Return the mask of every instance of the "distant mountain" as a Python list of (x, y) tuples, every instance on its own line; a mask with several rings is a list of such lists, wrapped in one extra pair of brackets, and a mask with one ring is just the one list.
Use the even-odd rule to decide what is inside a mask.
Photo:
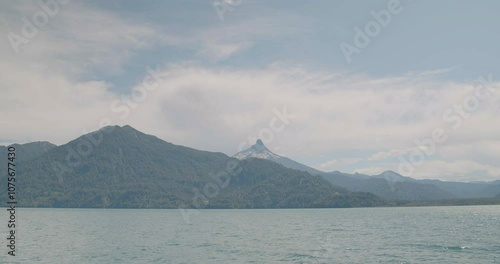
[(489, 198), (493, 197), (500, 192), (500, 184), (496, 184), (493, 182), (490, 183), (486, 182), (479, 183), (477, 182), (469, 182), (471, 183), (463, 182), (449, 182), (437, 180), (418, 180), (418, 182), (435, 185), (459, 198), (469, 199), (470, 198)]
[(416, 182), (417, 180), (412, 178), (403, 176), (393, 171), (386, 171), (378, 175), (371, 176), (369, 177), (384, 179), (388, 182), (390, 183), (405, 182)]
[(285, 157), (276, 154), (269, 150), (259, 138), (254, 145), (249, 148), (238, 153), (232, 157), (242, 160), (250, 158), (257, 158), (264, 159), (275, 162), (284, 166), (285, 167), (297, 170), (308, 172), (312, 175), (320, 175), (324, 173), (320, 171)]
[(254, 145), (247, 149), (240, 152), (233, 156), (241, 160), (252, 158), (264, 159), (278, 163), (288, 168), (307, 172), (313, 175), (320, 175), (334, 185), (341, 186), (352, 192), (366, 192), (374, 194), (387, 199), (396, 200), (441, 200), (454, 198), (454, 196), (439, 188), (433, 185), (415, 183), (416, 180), (408, 177), (404, 177), (392, 171), (387, 171), (379, 175), (371, 176), (360, 174), (347, 174), (339, 172), (326, 173), (312, 168), (285, 157), (280, 156), (268, 150), (260, 139)]
[(392, 171), (388, 171), (376, 176), (371, 176), (360, 174), (349, 174), (337, 172), (333, 172), (322, 176), (333, 184), (340, 186), (352, 191), (361, 192), (369, 192), (389, 200), (421, 201), (436, 200), (443, 200), (455, 198), (454, 196), (434, 185), (430, 184), (423, 184), (417, 183), (414, 179), (402, 176)]
[[(270, 208), (379, 206), (386, 202), (372, 194), (362, 193), (353, 193), (343, 188), (334, 186), (319, 176), (313, 176), (305, 172), (289, 169), (273, 162), (250, 158), (242, 161), (229, 157), (222, 153), (202, 151), (169, 143), (151, 135), (147, 135), (129, 126), (110, 126), (78, 138), (62, 146), (52, 147), (40, 155), (30, 160), (20, 161), (17, 165), (17, 193), (20, 206), (30, 207), (153, 208)], [(0, 188), (0, 197), (5, 205), (5, 188)], [(238, 173), (228, 174), (230, 168)], [(0, 180), (6, 182), (4, 173)]]
[(288, 168), (307, 172), (313, 175), (319, 175), (335, 185), (343, 187), (352, 192), (368, 192), (389, 200), (426, 201), (456, 199), (483, 198), (489, 198), (493, 197), (500, 192), (500, 180), (495, 182), (468, 183), (456, 182), (447, 182), (436, 180), (419, 180), (403, 176), (393, 171), (386, 171), (378, 175), (353, 174), (343, 173), (337, 171), (328, 173), (320, 171), (285, 157), (280, 156), (272, 152), (264, 146), (261, 140), (257, 140), (256, 144), (247, 149), (233, 156), (241, 160), (251, 158), (257, 158), (264, 159), (278, 163)]
[(402, 176), (395, 172), (391, 171), (387, 171), (379, 175), (370, 176), (359, 174), (346, 174), (338, 172), (322, 175), (332, 183), (352, 191), (357, 191), (370, 192), (387, 199), (422, 201), (456, 199), (489, 198), (495, 197), (496, 193), (500, 193), (500, 185), (495, 182), (451, 182), (436, 180), (420, 180)]

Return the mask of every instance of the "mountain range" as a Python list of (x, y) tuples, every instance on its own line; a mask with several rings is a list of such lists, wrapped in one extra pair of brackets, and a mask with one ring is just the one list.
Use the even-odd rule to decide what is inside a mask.
[(234, 155), (234, 157), (239, 159), (256, 158), (266, 159), (280, 164), (286, 167), (307, 172), (313, 175), (318, 175), (324, 178), (333, 184), (354, 192), (368, 192), (389, 200), (416, 201), (432, 201), (454, 199), (489, 198), (494, 197), (500, 193), (500, 181), (488, 182), (473, 182), (469, 183), (461, 182), (449, 182), (437, 180), (419, 180), (403, 176), (393, 171), (386, 171), (378, 175), (353, 174), (343, 173), (338, 171), (330, 172), (323, 172), (274, 153), (267, 148), (260, 139), (255, 144), (249, 148)]
[[(465, 183), (434, 180), (418, 180), (390, 171), (371, 176), (357, 173), (323, 172), (272, 152), (259, 139), (253, 146), (230, 157), (222, 153), (198, 150), (170, 143), (151, 135), (145, 134), (129, 126), (108, 126), (59, 146), (46, 142), (38, 142), (11, 145), (16, 147), (17, 195), (19, 206), (32, 207), (120, 208), (287, 208), (310, 207), (358, 207), (394, 205), (404, 201), (430, 201), (473, 198), (489, 198), (500, 195), (500, 182)], [(0, 163), (0, 181), (6, 182), (5, 163)], [(0, 188), (0, 201), (5, 204), (6, 189)], [(0, 155), (6, 157), (7, 147), (0, 147)]]
[[(16, 160), (16, 193), (19, 206), (30, 207), (120, 208), (286, 208), (309, 207), (352, 207), (385, 205), (386, 201), (372, 194), (353, 192), (333, 185), (321, 177), (297, 170), (290, 169), (276, 163), (263, 159), (252, 159), (238, 160), (222, 153), (202, 151), (166, 142), (154, 136), (145, 134), (129, 126), (110, 126), (85, 135), (60, 146), (53, 146), (43, 142), (27, 145), (17, 145)], [(4, 187), (0, 191), (0, 199), (5, 205), (6, 191)], [(7, 182), (5, 173), (0, 181)], [(1, 171), (6, 172), (4, 166)]]

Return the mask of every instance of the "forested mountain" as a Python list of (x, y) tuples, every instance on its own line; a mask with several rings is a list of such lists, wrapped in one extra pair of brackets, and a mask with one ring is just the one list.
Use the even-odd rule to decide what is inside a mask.
[[(110, 126), (78, 138), (64, 145), (52, 148), (35, 158), (17, 161), (16, 193), (19, 206), (34, 207), (161, 208), (264, 208), (291, 207), (334, 207), (375, 206), (384, 204), (383, 200), (371, 194), (361, 193), (352, 193), (342, 188), (334, 186), (322, 178), (303, 172), (286, 168), (281, 165), (272, 162), (254, 159), (242, 161), (229, 157), (222, 153), (202, 151), (168, 143), (156, 137), (142, 133), (129, 126)], [(0, 198), (5, 205), (5, 187), (0, 192)], [(1, 182), (6, 182), (4, 173)]]
[[(326, 180), (319, 176), (313, 176), (305, 172), (296, 170), (292, 170), (263, 159), (254, 158), (241, 161), (242, 171), (232, 179), (229, 185), (228, 190), (214, 199), (214, 205), (208, 206), (215, 208), (290, 208), (313, 207), (358, 207), (381, 206), (386, 202), (371, 193), (351, 192), (343, 188), (331, 185)], [(273, 174), (273, 178), (268, 176)]]
[[(500, 193), (499, 181), (487, 183), (457, 183), (432, 180), (417, 180), (389, 171), (374, 176), (336, 172), (327, 173), (318, 171), (269, 151), (261, 141), (247, 150), (236, 155), (239, 159), (229, 157), (222, 153), (202, 151), (166, 142), (156, 137), (142, 133), (129, 126), (110, 126), (78, 138), (59, 147), (47, 142), (37, 142), (20, 145), (16, 144), (16, 193), (19, 206), (36, 207), (90, 207), (133, 208), (263, 208), (380, 206), (388, 204), (380, 198), (391, 200), (412, 201), (433, 201), (454, 199), (494, 197)], [(1, 163), (1, 181), (6, 182), (5, 163)], [(5, 188), (0, 188), (0, 203), (6, 199)], [(0, 154), (6, 158), (7, 147), (0, 147)]]

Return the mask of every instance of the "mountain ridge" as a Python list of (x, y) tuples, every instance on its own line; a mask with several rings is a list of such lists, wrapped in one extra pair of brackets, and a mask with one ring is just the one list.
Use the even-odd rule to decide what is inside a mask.
[(492, 182), (480, 183), (446, 182), (438, 180), (421, 180), (403, 176), (396, 172), (389, 170), (383, 172), (377, 175), (368, 175), (357, 173), (353, 174), (338, 172), (340, 171), (328, 172), (320, 171), (285, 157), (275, 154), (268, 149), (259, 138), (254, 145), (247, 149), (239, 152), (233, 156), (238, 159), (257, 158), (266, 159), (280, 164), (286, 167), (307, 172), (313, 175), (320, 175), (331, 183), (345, 188), (354, 192), (369, 192), (390, 200), (406, 200), (417, 201), (458, 199), (481, 198), (489, 198), (494, 197), (496, 193), (500, 192), (500, 185), (494, 184), (499, 181)]
[(36, 141), (22, 144), (15, 143), (7, 146), (0, 146), (0, 154), (2, 157), (6, 156), (7, 151), (9, 146), (15, 147), (18, 161), (24, 161), (38, 156), (49, 151), (58, 146), (47, 141)]
[[(378, 175), (351, 174), (338, 172), (322, 172), (271, 152), (260, 139), (253, 146), (230, 157), (223, 153), (196, 149), (170, 143), (155, 136), (146, 134), (127, 125), (122, 127), (118, 126), (109, 126), (81, 136), (61, 146), (57, 146), (48, 142), (36, 142), (15, 145), (18, 149), (19, 172), (28, 176), (20, 179), (26, 192), (25, 205), (36, 207), (67, 206), (79, 207), (174, 208), (182, 204), (193, 205), (189, 200), (194, 188), (200, 189), (213, 180), (213, 174), (219, 173), (232, 160), (247, 166), (263, 166), (259, 168), (246, 168), (251, 171), (272, 173), (269, 177), (279, 178), (288, 183), (281, 191), (275, 180), (270, 180), (272, 187), (266, 186), (256, 181), (249, 185), (243, 180), (241, 186), (230, 185), (231, 189), (226, 189), (208, 205), (203, 205), (212, 208), (261, 208), (267, 206), (298, 206), (301, 202), (294, 202), (278, 196), (266, 196), (273, 202), (265, 202), (247, 193), (258, 185), (269, 193), (274, 191), (283, 195), (291, 195), (295, 192), (300, 193), (307, 201), (308, 206), (350, 206), (384, 204), (378, 197), (390, 200), (411, 201), (424, 201), (494, 197), (500, 193), (500, 181), (488, 183), (473, 183), (445, 182), (437, 180), (419, 180), (403, 176), (393, 171), (386, 171)], [(313, 196), (315, 200), (307, 198), (309, 194), (295, 188), (294, 183), (282, 175), (303, 178), (311, 182), (317, 182), (318, 178), (308, 176), (320, 176), (327, 188), (321, 187), (320, 196)], [(344, 202), (340, 202), (339, 197), (331, 196), (328, 192), (340, 193)], [(268, 159), (269, 163), (255, 162), (246, 162), (253, 159), (262, 160)], [(229, 204), (220, 197), (230, 198), (237, 201)], [(268, 180), (255, 175), (247, 176), (262, 181)], [(149, 195), (143, 190), (153, 190)], [(371, 193), (375, 195), (369, 196), (360, 193)], [(0, 151), (6, 151), (6, 147), (0, 147)], [(100, 181), (104, 186), (97, 185)]]
[[(385, 201), (372, 194), (350, 192), (343, 188), (334, 186), (323, 178), (299, 171), (290, 169), (276, 163), (259, 159), (242, 161), (229, 157), (222, 153), (202, 151), (170, 143), (151, 135), (145, 134), (129, 126), (111, 126), (81, 136), (63, 145), (55, 147), (33, 159), (20, 163), (17, 168), (17, 174), (23, 176), (16, 179), (19, 205), (25, 207), (124, 208), (274, 208), (384, 206)], [(227, 186), (224, 180), (231, 166), (239, 168), (241, 172), (231, 176)], [(0, 189), (0, 199), (4, 200), (6, 196), (4, 189)], [(2, 174), (0, 178), (6, 182), (6, 175)]]

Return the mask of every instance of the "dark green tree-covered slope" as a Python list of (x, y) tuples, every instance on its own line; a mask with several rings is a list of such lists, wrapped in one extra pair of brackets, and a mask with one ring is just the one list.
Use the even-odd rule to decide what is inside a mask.
[(385, 201), (372, 194), (366, 193), (352, 193), (343, 188), (332, 185), (320, 176), (312, 176), (306, 172), (288, 169), (271, 161), (255, 158), (241, 161), (241, 172), (231, 179), (227, 191), (216, 197), (206, 206), (209, 208), (292, 208), (315, 207), (361, 207), (380, 206), (385, 204)]
[(207, 171), (214, 171), (224, 166), (228, 156), (223, 154), (200, 151), (168, 143), (150, 135), (146, 135), (128, 126), (122, 127), (115, 126), (105, 128), (91, 134), (83, 136), (66, 144), (56, 148), (37, 158), (27, 162), (19, 161), (17, 181), (19, 206), (67, 207), (175, 207), (177, 201), (187, 200), (191, 189), (203, 184)]

